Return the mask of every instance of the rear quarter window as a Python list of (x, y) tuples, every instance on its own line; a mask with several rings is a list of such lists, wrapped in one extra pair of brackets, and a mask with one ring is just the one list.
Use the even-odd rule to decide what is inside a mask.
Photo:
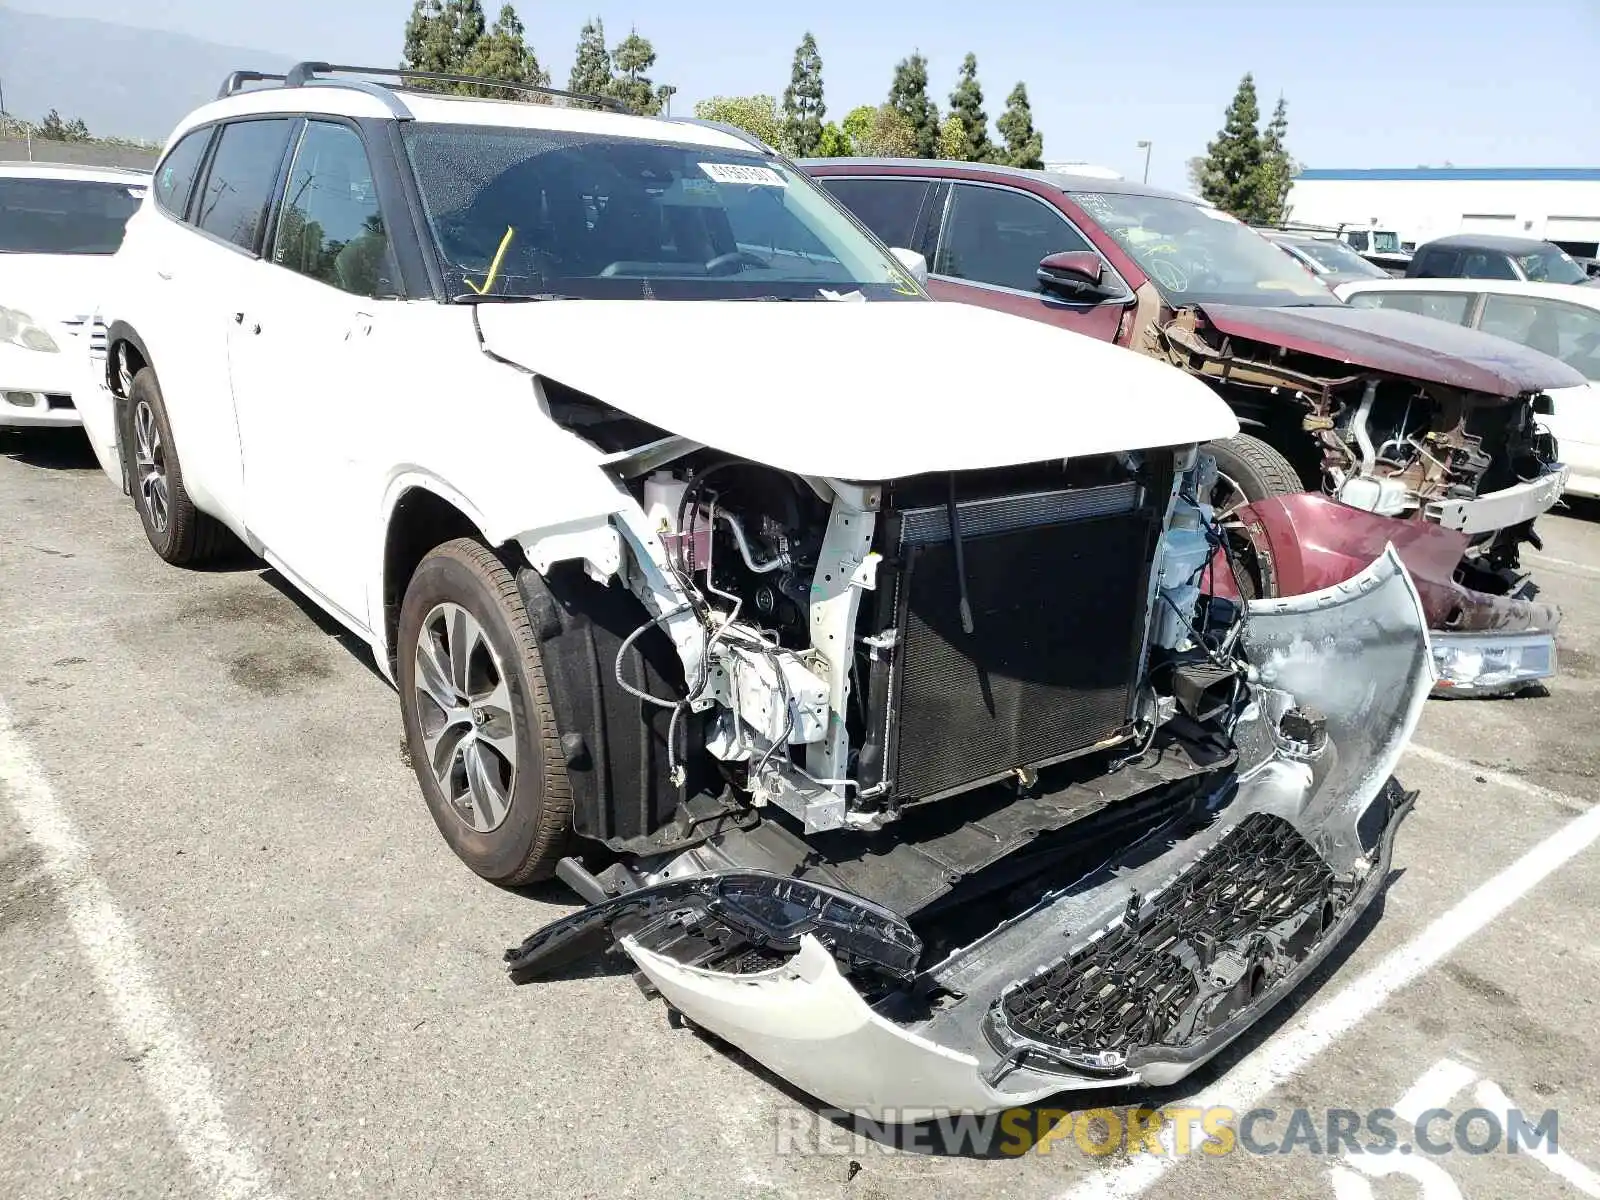
[(285, 119), (239, 121), (222, 126), (219, 143), (194, 206), (193, 220), (201, 229), (251, 252), (256, 249), (287, 146), (291, 120)]
[(185, 216), (194, 181), (212, 133), (210, 128), (192, 131), (181, 138), (156, 169), (153, 186), (156, 203), (165, 211), (181, 219)]

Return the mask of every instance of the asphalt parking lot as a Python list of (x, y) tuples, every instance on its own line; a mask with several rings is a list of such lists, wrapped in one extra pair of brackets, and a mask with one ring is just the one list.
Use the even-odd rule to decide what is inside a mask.
[[(947, 1143), (886, 1150), (865, 1132), (828, 1121), (735, 1054), (669, 1021), (622, 976), (599, 973), (516, 989), (503, 978), (500, 951), (577, 902), (559, 886), (507, 893), (480, 883), (448, 853), (421, 802), (403, 752), (397, 701), (365, 654), (304, 606), (260, 563), (195, 574), (166, 568), (149, 552), (134, 511), (101, 474), (79, 437), (0, 433), (0, 1034), (0, 1196), (618, 1196), (707, 1197), (1414, 1197), (1600, 1196), (1600, 1070), (1596, 875), (1600, 854), (1600, 507), (1544, 520), (1540, 579), (1565, 612), (1561, 677), (1543, 697), (1430, 704), (1400, 777), (1421, 799), (1401, 836), (1382, 917), (1225, 1061), (1171, 1094), (1090, 1096), (1061, 1108), (1191, 1103), (1276, 1111), (1396, 1108), (1402, 1143), (1422, 1108), (1556, 1111), (1561, 1154), (1330, 1155), (1309, 1150), (1185, 1158), (1084, 1154), (1069, 1133), (1044, 1153), (977, 1155)], [(1284, 1120), (1261, 1124), (1260, 1143), (1286, 1141)]]

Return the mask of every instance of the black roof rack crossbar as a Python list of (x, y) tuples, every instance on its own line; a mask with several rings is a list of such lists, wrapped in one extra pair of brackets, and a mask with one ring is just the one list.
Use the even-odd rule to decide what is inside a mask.
[(286, 82), (286, 76), (282, 74), (265, 73), (251, 70), (236, 70), (227, 76), (217, 93), (216, 99), (224, 99), (242, 90), (245, 84), (253, 82)]
[(368, 67), (308, 61), (294, 65), (285, 76), (267, 77), (244, 73), (259, 78), (281, 78), (286, 87), (301, 87), (330, 75), (361, 75), (397, 79), (402, 88), (412, 80), (461, 84), (502, 89), (521, 93), (577, 100), (628, 115), (635, 115), (632, 107), (615, 98), (585, 94), (538, 85), (475, 76), (410, 70), (404, 68)]

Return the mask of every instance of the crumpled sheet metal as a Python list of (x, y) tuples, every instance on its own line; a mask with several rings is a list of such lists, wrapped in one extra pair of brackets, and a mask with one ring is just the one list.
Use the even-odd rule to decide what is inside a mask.
[[(1033, 913), (998, 933), (946, 973), (944, 963), (932, 973), (941, 981), (957, 976), (969, 999), (954, 1012), (914, 1028), (893, 1023), (873, 1011), (838, 970), (830, 953), (808, 935), (794, 959), (763, 974), (738, 976), (684, 966), (625, 937), (620, 944), (665, 999), (693, 1022), (729, 1042), (796, 1086), (831, 1105), (878, 1119), (912, 1121), (950, 1113), (995, 1111), (1070, 1090), (1136, 1083), (1171, 1084), (1201, 1065), (1296, 985), (1349, 929), (1378, 890), (1390, 840), (1363, 861), (1356, 822), (1382, 791), (1415, 727), (1433, 681), (1423, 610), (1416, 590), (1392, 546), (1355, 579), (1310, 595), (1252, 603), (1244, 639), (1245, 654), (1260, 676), (1258, 698), (1240, 725), (1241, 761), (1238, 795), (1213, 825), (1147, 862), (1121, 865), (1045, 901)], [(1132, 889), (1157, 888), (1252, 812), (1271, 811), (1293, 822), (1338, 872), (1368, 872), (1358, 901), (1297, 972), (1204, 1045), (1168, 1059), (1153, 1058), (1115, 1079), (1029, 1070), (994, 1073), (997, 1056), (976, 1028), (1001, 987), (1067, 950), (1062, 930), (1094, 930), (1079, 917), (1113, 913)], [(1292, 704), (1319, 708), (1328, 718), (1329, 747), (1310, 762), (1292, 758), (1276, 738), (1277, 716)]]

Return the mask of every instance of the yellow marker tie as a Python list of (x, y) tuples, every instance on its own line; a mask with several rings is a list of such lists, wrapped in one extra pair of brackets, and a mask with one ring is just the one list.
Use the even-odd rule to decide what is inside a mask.
[(477, 294), (482, 295), (487, 294), (498, 275), (504, 255), (514, 236), (514, 227), (508, 227), (491, 262), (486, 278), (482, 286), (473, 284), (470, 280), (463, 277), (463, 282)]

